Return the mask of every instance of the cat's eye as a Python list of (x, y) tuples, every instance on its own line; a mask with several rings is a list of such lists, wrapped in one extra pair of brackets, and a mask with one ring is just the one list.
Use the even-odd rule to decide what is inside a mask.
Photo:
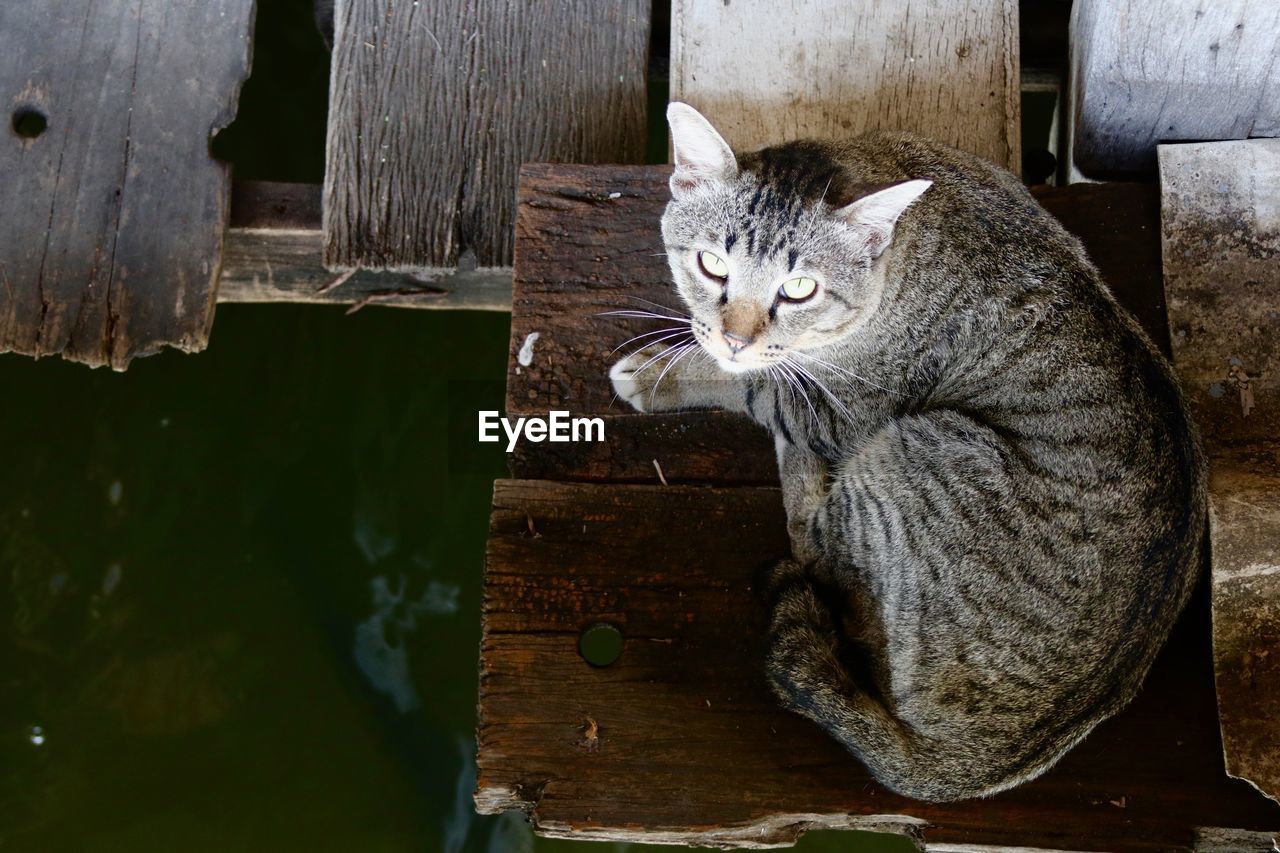
[(814, 279), (807, 277), (798, 277), (786, 281), (781, 285), (780, 292), (781, 297), (787, 301), (798, 302), (811, 298), (816, 292), (818, 284)]
[(697, 257), (699, 265), (703, 273), (712, 278), (723, 281), (728, 278), (729, 270), (726, 262), (716, 255), (708, 251), (698, 251)]

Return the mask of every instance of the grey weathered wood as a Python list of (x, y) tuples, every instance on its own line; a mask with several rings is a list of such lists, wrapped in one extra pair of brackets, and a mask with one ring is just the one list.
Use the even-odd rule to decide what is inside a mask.
[(851, 136), (869, 129), (899, 129), (915, 131), (981, 155), (1016, 172), (1020, 170), (1020, 119), (1017, 4), (1012, 0), (903, 0), (851, 3), (840, 0), (736, 0), (732, 3), (674, 0), (672, 9), (671, 96), (701, 109), (735, 148), (747, 149), (790, 138)]
[(365, 270), (330, 272), (322, 264), (321, 185), (255, 181), (235, 181), (232, 197), (231, 224), (227, 237), (217, 301), (231, 303), (371, 304), (417, 308), (511, 311), (511, 268), (477, 268), (466, 260), (459, 268), (425, 268), (391, 272)]
[(1209, 3), (1186, 0), (1075, 0), (1071, 22), (1071, 87), (1074, 93), (1074, 160), (1084, 172), (1148, 170), (1156, 166), (1156, 144), (1163, 141), (1194, 140), (1222, 140), (1280, 136), (1280, 4), (1272, 0), (1218, 0)]
[(1280, 139), (1159, 146), (1162, 199), (1163, 258), (1175, 361), (1198, 416), (1211, 456), (1214, 663), (1227, 772), (1250, 781), (1274, 798), (1280, 798), (1280, 437), (1280, 191)]
[[(8, 105), (0, 132), (0, 171), (6, 184), (0, 196), (0, 349), (38, 356), (60, 353), (71, 360), (123, 369), (133, 356), (153, 353), (167, 344), (189, 352), (205, 347), (212, 318), (230, 183), (227, 167), (209, 156), (209, 137), (233, 118), (239, 87), (248, 72), (253, 0), (204, 0), (198, 3), (147, 3), (142, 0), (49, 0), (0, 3), (0, 102)], [(26, 109), (47, 117), (47, 130), (33, 139), (16, 134), (11, 116)]]
[(515, 184), (522, 161), (633, 162), (642, 156), (645, 133), (645, 74), (650, 0), (472, 0), (456, 3), (388, 3), (381, 0), (338, 0), (331, 81), (325, 207), (325, 262), (332, 268), (452, 267), (465, 252), (473, 251), (481, 267), (510, 265)]
[(323, 232), (318, 229), (231, 228), (227, 234), (218, 297), (219, 303), (283, 303), (377, 305), (414, 308), (511, 311), (512, 269), (496, 267), (470, 269), (441, 268), (391, 272), (364, 270), (341, 272), (327, 271), (322, 262)]

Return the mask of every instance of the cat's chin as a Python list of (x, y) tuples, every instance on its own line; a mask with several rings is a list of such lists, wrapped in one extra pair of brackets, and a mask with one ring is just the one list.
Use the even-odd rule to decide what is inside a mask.
[(749, 364), (741, 362), (729, 360), (716, 355), (716, 360), (719, 366), (727, 372), (734, 374), (741, 374), (761, 369), (764, 365), (754, 364)]

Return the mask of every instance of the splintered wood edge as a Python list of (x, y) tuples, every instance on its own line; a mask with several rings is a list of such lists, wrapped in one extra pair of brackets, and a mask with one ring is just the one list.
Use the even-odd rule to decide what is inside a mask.
[(812, 830), (852, 830), (896, 834), (911, 839), (919, 851), (927, 850), (922, 832), (929, 824), (926, 820), (904, 815), (866, 815), (805, 813), (775, 814), (744, 824), (692, 828), (579, 826), (559, 821), (542, 820), (538, 811), (542, 790), (529, 791), (502, 785), (482, 785), (474, 794), (476, 811), (481, 814), (498, 814), (511, 810), (520, 810), (527, 815), (535, 832), (545, 837), (585, 841), (612, 841), (634, 843), (680, 845), (743, 849), (767, 849), (793, 846), (805, 832)]
[(484, 267), (473, 269), (427, 268), (412, 271), (386, 272), (369, 270), (329, 271), (322, 263), (323, 230), (307, 228), (231, 228), (227, 233), (217, 299), (219, 303), (278, 303), (374, 305), (427, 309), (450, 309), (511, 312), (512, 299), (512, 272), (510, 267)]

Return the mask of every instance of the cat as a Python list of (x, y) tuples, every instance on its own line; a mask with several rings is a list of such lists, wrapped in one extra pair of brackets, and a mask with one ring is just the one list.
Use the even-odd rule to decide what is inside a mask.
[(641, 412), (713, 407), (746, 414), (774, 435), (792, 556), (772, 568), (764, 580), (771, 606), (766, 673), (783, 705), (815, 721), (860, 759), (882, 785), (907, 797), (940, 802), (990, 795), (1041, 775), (1096, 725), (1130, 702), (1198, 579), (1206, 520), (1205, 465), (1195, 427), (1167, 361), (1105, 287), (1079, 242), (1039, 205), (1015, 176), (974, 156), (904, 132), (874, 132), (846, 141), (797, 141), (736, 155), (701, 113), (675, 102), (668, 109), (675, 164), (661, 230), (675, 287), (689, 314), (683, 338), (645, 347), (610, 368), (615, 392)]

